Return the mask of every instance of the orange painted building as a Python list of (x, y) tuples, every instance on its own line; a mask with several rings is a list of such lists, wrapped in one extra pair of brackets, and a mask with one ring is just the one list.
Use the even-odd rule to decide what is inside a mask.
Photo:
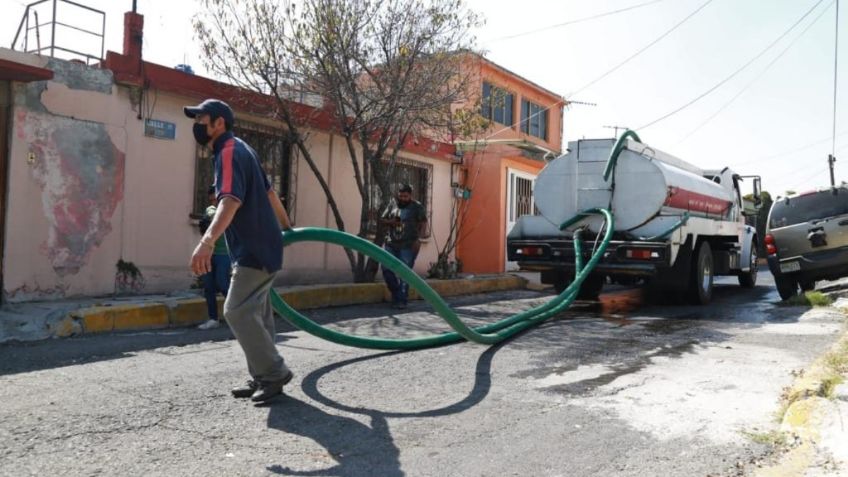
[(519, 216), (534, 213), (532, 192), (535, 179), (546, 163), (561, 154), (563, 109), (566, 102), (564, 98), (480, 56), (472, 62), (479, 73), (472, 87), (477, 89), (475, 108), (490, 122), (488, 129), (477, 137), (455, 142), (462, 157), (462, 164), (455, 179), (460, 191), (464, 190), (467, 197), (460, 206), (456, 256), (462, 263), (462, 270), (467, 273), (499, 273), (512, 269), (506, 259), (506, 236)]

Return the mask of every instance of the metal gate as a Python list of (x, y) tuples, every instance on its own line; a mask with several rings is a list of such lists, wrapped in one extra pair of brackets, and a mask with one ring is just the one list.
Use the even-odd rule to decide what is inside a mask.
[[(506, 226), (504, 233), (505, 238), (513, 228), (519, 217), (526, 215), (533, 215), (537, 214), (533, 197), (533, 191), (536, 178), (534, 175), (511, 169), (507, 169)], [(505, 271), (510, 271), (519, 269), (516, 262), (512, 262), (506, 261)], [(506, 247), (504, 242), (504, 253), (506, 256)]]

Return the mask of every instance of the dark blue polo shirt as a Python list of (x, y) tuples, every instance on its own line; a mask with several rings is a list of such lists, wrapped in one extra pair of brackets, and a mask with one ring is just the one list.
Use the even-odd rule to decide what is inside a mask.
[(272, 187), (263, 171), (255, 151), (243, 141), (227, 131), (215, 140), (213, 147), (215, 167), (215, 188), (218, 201), (225, 197), (231, 197), (242, 203), (225, 233), (230, 256), (234, 264), (274, 272), (281, 269), (283, 248), (280, 224), (272, 207), (267, 194)]

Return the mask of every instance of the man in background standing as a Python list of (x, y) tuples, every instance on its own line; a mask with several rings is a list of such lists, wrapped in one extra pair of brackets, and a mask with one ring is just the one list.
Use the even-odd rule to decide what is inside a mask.
[[(400, 184), (397, 195), (381, 219), (388, 227), (385, 250), (406, 264), (409, 268), (413, 267), (421, 245), (420, 238), (425, 237), (427, 229), (427, 219), (425, 207), (419, 202), (412, 199), (413, 187), (409, 184)], [(382, 270), (385, 281), (392, 295), (392, 307), (399, 309), (407, 308), (409, 285), (398, 279), (395, 273), (383, 266)]]

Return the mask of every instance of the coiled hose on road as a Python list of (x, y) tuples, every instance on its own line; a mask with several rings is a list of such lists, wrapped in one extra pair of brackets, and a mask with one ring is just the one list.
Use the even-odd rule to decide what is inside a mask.
[(602, 215), (606, 222), (604, 237), (584, 267), (581, 236), (582, 230), (578, 228), (574, 233), (575, 263), (575, 279), (561, 294), (545, 304), (494, 323), (474, 328), (467, 326), (442, 298), (421, 278), (398, 259), (369, 241), (337, 230), (320, 228), (301, 228), (283, 233), (284, 246), (300, 242), (323, 242), (339, 245), (359, 252), (379, 262), (382, 266), (387, 267), (418, 292), (450, 326), (455, 331), (415, 338), (399, 339), (356, 336), (322, 326), (293, 309), (272, 289), (271, 294), (272, 306), (285, 319), (294, 326), (309, 333), (332, 342), (359, 348), (409, 350), (449, 344), (463, 339), (483, 344), (494, 344), (509, 338), (526, 329), (539, 324), (567, 308), (572, 304), (581, 285), (603, 255), (612, 237), (614, 229), (614, 218), (607, 209), (595, 208), (584, 211), (560, 225), (561, 231), (592, 215)]

